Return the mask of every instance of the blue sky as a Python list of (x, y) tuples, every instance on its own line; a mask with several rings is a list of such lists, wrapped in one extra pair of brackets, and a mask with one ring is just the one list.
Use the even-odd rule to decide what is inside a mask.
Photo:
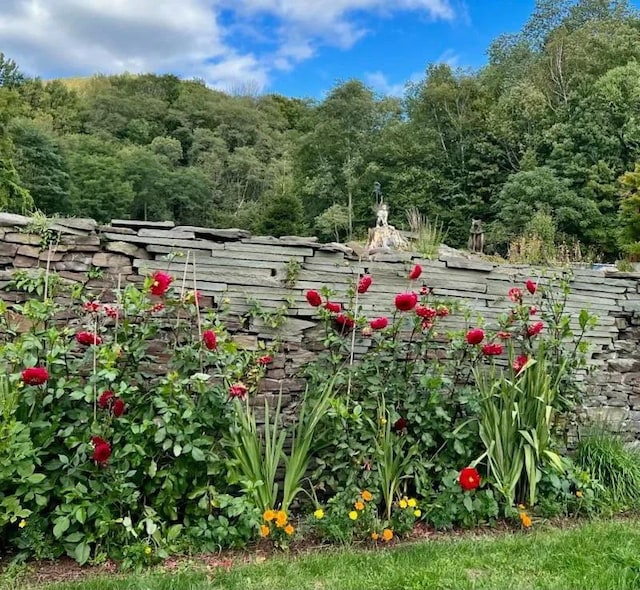
[(486, 62), (486, 51), (491, 41), (500, 34), (520, 31), (533, 9), (535, 0), (0, 0), (0, 50), (15, 60), (29, 74), (49, 78), (129, 72), (174, 73), (184, 78), (199, 77), (215, 88), (236, 91), (278, 92), (290, 96), (321, 98), (337, 81), (360, 78), (380, 93), (400, 94), (407, 81), (420, 79), (429, 63), (442, 62), (465, 68), (478, 68)]

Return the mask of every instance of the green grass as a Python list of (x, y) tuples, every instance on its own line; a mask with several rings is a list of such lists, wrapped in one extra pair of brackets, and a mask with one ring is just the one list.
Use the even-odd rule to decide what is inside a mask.
[(613, 589), (640, 588), (640, 529), (638, 520), (589, 522), (577, 528), (566, 530), (551, 529), (500, 535), (425, 542), (376, 551), (336, 550), (288, 558), (284, 556), (269, 560), (261, 564), (238, 566), (228, 571), (214, 570), (207, 579), (206, 573), (196, 570), (174, 574), (163, 573), (94, 579), (83, 582), (47, 586), (48, 590), (282, 590), (383, 590), (484, 589)]

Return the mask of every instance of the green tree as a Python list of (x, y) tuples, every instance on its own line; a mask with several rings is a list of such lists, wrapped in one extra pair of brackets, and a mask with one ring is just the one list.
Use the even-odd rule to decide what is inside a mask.
[(300, 235), (304, 229), (303, 208), (300, 198), (289, 194), (281, 194), (273, 198), (266, 208), (264, 216), (261, 221), (260, 225), (260, 229), (264, 234), (279, 237), (285, 235)]

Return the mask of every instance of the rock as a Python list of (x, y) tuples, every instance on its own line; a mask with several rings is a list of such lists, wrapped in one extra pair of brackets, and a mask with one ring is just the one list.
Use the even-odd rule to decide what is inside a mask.
[(40, 248), (35, 246), (29, 245), (21, 245), (17, 250), (17, 254), (34, 258), (39, 258), (41, 253)]
[(90, 269), (90, 264), (86, 264), (82, 262), (69, 261), (69, 262), (62, 261), (54, 264), (55, 269), (61, 271), (85, 272)]
[(0, 213), (0, 226), (7, 227), (23, 227), (28, 225), (32, 222), (32, 218), (16, 214), (8, 213), (2, 212), (4, 213)]
[(444, 260), (447, 268), (451, 268), (491, 272), (494, 268), (494, 264), (477, 259), (469, 258), (456, 257), (454, 258), (448, 258)]
[(57, 224), (65, 227), (83, 231), (88, 232), (92, 232), (96, 231), (98, 224), (94, 219), (88, 218), (65, 218), (61, 219), (57, 219), (55, 220)]
[(640, 371), (640, 360), (634, 359), (612, 359), (606, 362), (610, 371), (623, 373), (636, 372)]
[(130, 228), (122, 227), (115, 227), (107, 225), (102, 225), (98, 227), (98, 231), (101, 233), (107, 232), (126, 235), (136, 235), (136, 231)]
[(174, 230), (193, 232), (197, 237), (208, 238), (221, 241), (234, 241), (244, 239), (251, 238), (251, 234), (249, 231), (235, 228), (222, 229), (212, 228), (205, 228), (194, 226), (176, 226)]
[(396, 228), (390, 225), (378, 226), (373, 228), (369, 228), (368, 233), (368, 238), (365, 250), (371, 251), (369, 250), (380, 248), (387, 248), (393, 250), (404, 250), (409, 247), (409, 243)]
[(11, 257), (16, 255), (18, 249), (18, 245), (8, 243), (0, 242), (0, 256)]
[(142, 228), (163, 228), (167, 229), (174, 228), (175, 226), (174, 222), (170, 221), (153, 222), (151, 221), (129, 220), (124, 220), (116, 219), (111, 221), (111, 225), (117, 227)]
[(143, 259), (150, 259), (150, 255), (145, 249), (128, 242), (118, 241), (106, 243), (105, 248), (108, 251), (126, 255), (134, 258)]
[(37, 258), (29, 257), (20, 255), (16, 255), (14, 258), (13, 264), (15, 268), (34, 268), (39, 266), (39, 262)]
[(100, 238), (96, 235), (66, 235), (61, 237), (60, 244), (78, 246), (100, 246)]
[(195, 235), (194, 232), (188, 231), (180, 231), (173, 229), (170, 230), (141, 228), (138, 232), (139, 237), (149, 237), (172, 238), (189, 240), (190, 239), (195, 239)]
[(127, 256), (119, 254), (100, 252), (93, 255), (92, 262), (93, 266), (100, 267), (113, 267), (117, 269), (120, 267), (131, 267), (131, 259)]
[(4, 239), (5, 242), (24, 244), (39, 245), (42, 241), (42, 237), (36, 234), (20, 233), (15, 232), (13, 233), (6, 233)]

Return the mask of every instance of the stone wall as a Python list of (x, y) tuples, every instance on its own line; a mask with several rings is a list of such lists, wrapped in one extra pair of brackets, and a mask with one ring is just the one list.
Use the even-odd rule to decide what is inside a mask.
[[(172, 273), (178, 285), (184, 281), (192, 288), (194, 277), (203, 296), (203, 307), (216, 307), (228, 299), (229, 321), (237, 339), (246, 347), (256, 347), (258, 340), (275, 338), (274, 329), (248, 313), (255, 299), (265, 311), (275, 311), (287, 303), (287, 323), (277, 336), (283, 342), (282, 353), (271, 366), (261, 388), (265, 393), (282, 390), (286, 396), (301, 392), (305, 385), (296, 375), (299, 367), (314, 356), (314, 338), (320, 331), (304, 295), (306, 290), (326, 285), (337, 291), (336, 301), (343, 301), (348, 284), (361, 272), (373, 275), (375, 282), (362, 302), (365, 313), (373, 315), (391, 314), (394, 295), (408, 287), (407, 273), (414, 263), (422, 264), (424, 283), (435, 290), (438, 297), (465, 302), (491, 324), (510, 305), (505, 295), (512, 284), (539, 275), (539, 270), (522, 266), (496, 265), (450, 253), (430, 262), (415, 254), (376, 254), (361, 260), (351, 249), (339, 244), (320, 244), (311, 239), (255, 237), (242, 230), (176, 226), (170, 222), (149, 222), (114, 220), (110, 226), (100, 226), (91, 219), (56, 220), (45, 227), (26, 217), (0, 213), (0, 288), (0, 297), (10, 304), (24, 299), (24, 295), (5, 290), (16, 269), (50, 268), (67, 282), (80, 283), (103, 298), (109, 298), (111, 289), (129, 282), (141, 282), (148, 273), (158, 269)], [(584, 307), (599, 317), (598, 328), (590, 334), (591, 361), (598, 368), (590, 380), (587, 411), (593, 414), (606, 412), (611, 418), (621, 421), (630, 437), (640, 438), (640, 312), (640, 276), (608, 270), (574, 269), (568, 308), (576, 314)], [(446, 320), (450, 328), (462, 327), (461, 318), (454, 316)], [(360, 343), (358, 353), (366, 349), (367, 341)]]

